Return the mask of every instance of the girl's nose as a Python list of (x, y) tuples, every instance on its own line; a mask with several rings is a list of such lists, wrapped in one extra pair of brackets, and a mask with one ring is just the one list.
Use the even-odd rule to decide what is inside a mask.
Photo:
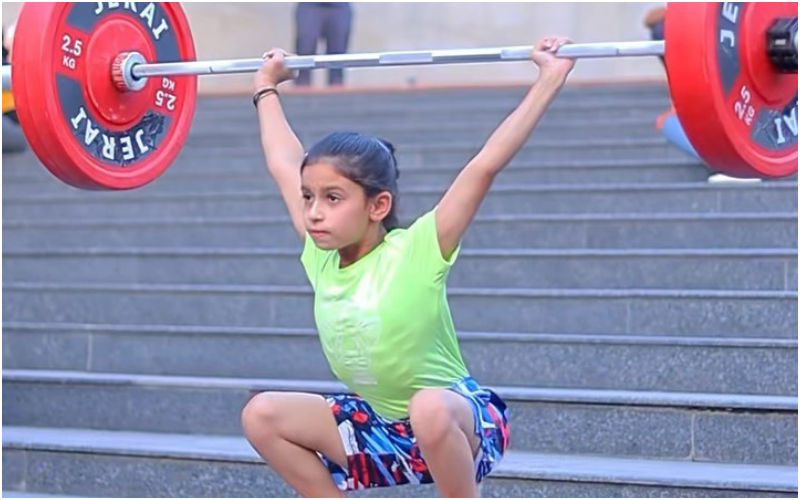
[(313, 202), (310, 207), (309, 211), (309, 215), (312, 220), (321, 220), (322, 218), (322, 213), (317, 204), (317, 202)]

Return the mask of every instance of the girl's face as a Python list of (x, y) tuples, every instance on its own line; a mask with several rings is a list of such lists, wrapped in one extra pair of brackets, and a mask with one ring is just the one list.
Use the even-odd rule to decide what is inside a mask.
[(306, 229), (318, 247), (329, 250), (342, 248), (360, 242), (364, 237), (371, 221), (370, 212), (370, 204), (362, 187), (339, 173), (332, 164), (325, 162), (318, 162), (306, 166), (302, 171), (301, 186), (304, 203), (304, 220)]

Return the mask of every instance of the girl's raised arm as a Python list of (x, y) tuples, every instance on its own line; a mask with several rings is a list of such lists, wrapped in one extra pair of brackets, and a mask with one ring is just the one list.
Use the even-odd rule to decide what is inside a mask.
[[(301, 174), (300, 169), (304, 155), (304, 149), (285, 117), (277, 93), (268, 91), (261, 97), (257, 104), (260, 127), (260, 135), (268, 170), (277, 184), (286, 205), (294, 227), (301, 239), (305, 238), (305, 225), (303, 219), (303, 200), (301, 190)], [(273, 49), (264, 54), (264, 64), (254, 77), (255, 92), (270, 88), (274, 88), (281, 82), (294, 78), (294, 74), (286, 68), (284, 62), (285, 52), (280, 49)]]
[(481, 150), (464, 167), (446, 192), (436, 208), (437, 237), (443, 258), (448, 259), (454, 251), (488, 191), (496, 175), (506, 166), (527, 140), (546, 109), (564, 83), (574, 64), (573, 60), (555, 57), (554, 53), (569, 39), (562, 37), (546, 37), (536, 44), (531, 59), (540, 67), (540, 75), (516, 109), (497, 127)]

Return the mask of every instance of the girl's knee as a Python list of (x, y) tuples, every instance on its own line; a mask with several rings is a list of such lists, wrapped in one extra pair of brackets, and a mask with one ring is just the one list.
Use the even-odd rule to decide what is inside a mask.
[(413, 396), (409, 403), (409, 416), (414, 434), (418, 441), (422, 443), (435, 443), (443, 440), (457, 423), (443, 389), (422, 389)]
[(241, 423), (246, 435), (257, 433), (260, 437), (267, 433), (273, 433), (277, 431), (277, 424), (281, 409), (277, 393), (263, 392), (252, 397), (243, 408), (241, 414)]

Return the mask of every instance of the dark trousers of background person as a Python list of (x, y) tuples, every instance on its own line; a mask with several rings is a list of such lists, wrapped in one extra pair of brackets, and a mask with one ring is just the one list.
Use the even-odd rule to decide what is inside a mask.
[[(20, 128), (18, 119), (15, 111), (11, 110), (2, 114), (2, 153), (15, 153), (24, 151), (27, 146), (27, 142)], [(3, 29), (2, 62), (4, 66), (9, 64), (8, 58), (9, 52), (6, 46), (5, 35), (5, 28)]]
[[(326, 54), (342, 54), (347, 51), (352, 21), (352, 10), (349, 3), (309, 3), (303, 2), (296, 5), (296, 54), (301, 55), (311, 55), (316, 54), (318, 40), (324, 37), (326, 44)], [(343, 81), (343, 69), (328, 69), (328, 85), (341, 85)], [(296, 81), (297, 85), (310, 85), (311, 78), (310, 70), (300, 70)]]
[[(656, 23), (649, 27), (650, 31), (651, 39), (654, 40), (664, 40), (664, 20), (660, 20), (662, 21)], [(663, 56), (659, 56), (662, 63), (666, 68), (665, 61)]]

